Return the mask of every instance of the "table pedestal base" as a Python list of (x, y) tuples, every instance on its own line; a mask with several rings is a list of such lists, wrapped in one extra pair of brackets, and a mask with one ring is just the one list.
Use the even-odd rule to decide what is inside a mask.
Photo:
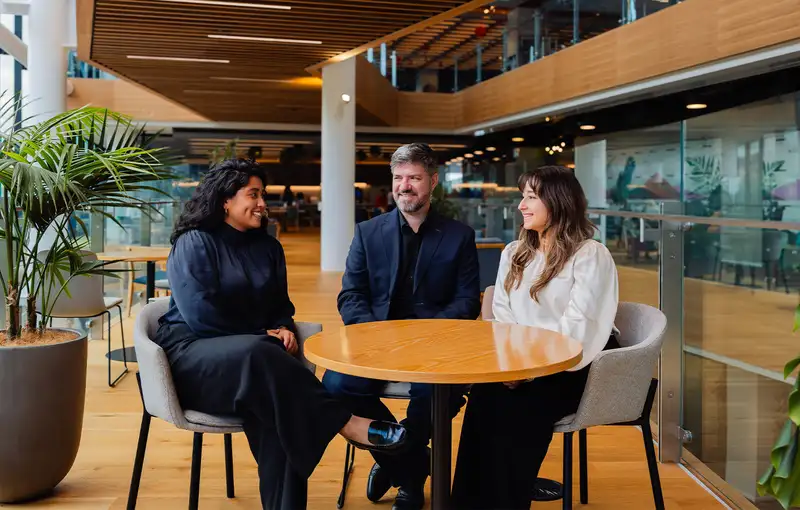
[(432, 409), (433, 428), (432, 433), (431, 484), (431, 510), (449, 510), (451, 502), (451, 470), (452, 448), (452, 421), (450, 413), (450, 404), (451, 386), (439, 384), (433, 386)]

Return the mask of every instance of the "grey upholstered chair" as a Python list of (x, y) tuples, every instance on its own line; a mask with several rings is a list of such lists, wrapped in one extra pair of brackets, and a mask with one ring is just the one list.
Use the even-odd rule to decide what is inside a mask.
[[(218, 416), (182, 409), (172, 379), (169, 362), (164, 351), (151, 340), (157, 331), (159, 318), (168, 310), (170, 299), (155, 299), (145, 306), (137, 316), (134, 328), (134, 343), (139, 369), (137, 377), (143, 402), (143, 414), (128, 500), (127, 510), (135, 509), (141, 477), (151, 418), (158, 417), (181, 429), (194, 432), (189, 501), (189, 510), (196, 510), (198, 506), (203, 433), (224, 434), (227, 498), (234, 498), (232, 442), (231, 434), (242, 431), (242, 420), (234, 416)], [(303, 352), (304, 341), (310, 336), (323, 330), (320, 324), (297, 322), (299, 352), (307, 368), (314, 373), (316, 367), (305, 359)]]
[(582, 504), (588, 504), (587, 427), (603, 425), (639, 426), (642, 432), (656, 510), (664, 510), (664, 503), (650, 425), (650, 417), (658, 381), (652, 378), (654, 368), (659, 357), (667, 324), (666, 318), (660, 310), (646, 305), (621, 302), (618, 307), (615, 323), (620, 332), (618, 339), (621, 348), (601, 352), (592, 362), (585, 390), (576, 414), (568, 416), (557, 423), (554, 431), (564, 433), (563, 476), (563, 509), (572, 509), (572, 442), (574, 431), (579, 433), (580, 500)]
[[(68, 285), (69, 294), (62, 292), (52, 304), (52, 309), (50, 313), (51, 323), (53, 318), (82, 319), (88, 319), (103, 316), (107, 318), (108, 366), (108, 386), (113, 388), (121, 378), (128, 373), (127, 360), (125, 356), (125, 342), (122, 311), (122, 298), (116, 297), (104, 297), (103, 276), (95, 275), (80, 275), (72, 278)], [(123, 363), (123, 370), (113, 381), (111, 373), (111, 308), (116, 308), (119, 313)], [(97, 261), (97, 255), (88, 251), (81, 251), (83, 261)], [(37, 297), (37, 310), (43, 311), (42, 292), (38, 292)], [(37, 257), (41, 260), (45, 260), (49, 254), (49, 250), (39, 251)], [(57, 292), (60, 284), (55, 282), (51, 293)], [(63, 278), (68, 278), (67, 272), (62, 271)]]
[(492, 304), (495, 287), (493, 284), (492, 286), (487, 286), (484, 292), (482, 301), (481, 306), (481, 318), (486, 321), (494, 320)]

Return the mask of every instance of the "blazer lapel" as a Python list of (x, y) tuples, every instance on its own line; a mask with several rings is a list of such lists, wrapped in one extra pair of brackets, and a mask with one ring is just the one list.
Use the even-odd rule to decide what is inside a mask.
[(400, 253), (399, 230), (399, 220), (398, 216), (399, 212), (396, 208), (390, 213), (382, 215), (385, 218), (381, 227), (382, 240), (390, 270), (390, 284), (389, 295), (392, 296), (394, 292), (399, 264)]
[(428, 229), (423, 238), (421, 245), (414, 276), (414, 292), (416, 293), (419, 283), (426, 273), (431, 260), (439, 245), (443, 236), (439, 223), (436, 219), (435, 215), (430, 214), (426, 222), (431, 222), (423, 227)]

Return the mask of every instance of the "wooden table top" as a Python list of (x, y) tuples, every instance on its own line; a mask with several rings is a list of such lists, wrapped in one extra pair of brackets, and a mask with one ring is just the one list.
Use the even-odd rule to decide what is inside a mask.
[(97, 254), (98, 260), (109, 261), (142, 262), (158, 262), (167, 260), (170, 252), (170, 247), (136, 247), (129, 250), (123, 250), (103, 252)]
[(520, 380), (552, 374), (566, 370), (578, 364), (582, 358), (582, 347), (579, 342), (555, 332), (539, 328), (496, 322), (460, 320), (415, 320), (411, 321), (385, 321), (346, 326), (322, 332), (307, 339), (304, 345), (304, 355), (312, 362), (327, 369), (350, 375), (389, 381), (452, 384), (503, 382)]

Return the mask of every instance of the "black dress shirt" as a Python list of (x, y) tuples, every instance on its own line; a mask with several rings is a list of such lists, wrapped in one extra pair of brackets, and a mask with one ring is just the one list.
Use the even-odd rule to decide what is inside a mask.
[(423, 222), (416, 233), (408, 223), (404, 215), (400, 212), (399, 216), (401, 239), (401, 249), (397, 276), (389, 314), (389, 320), (417, 319), (414, 307), (414, 276), (420, 249), (425, 232), (425, 222)]

